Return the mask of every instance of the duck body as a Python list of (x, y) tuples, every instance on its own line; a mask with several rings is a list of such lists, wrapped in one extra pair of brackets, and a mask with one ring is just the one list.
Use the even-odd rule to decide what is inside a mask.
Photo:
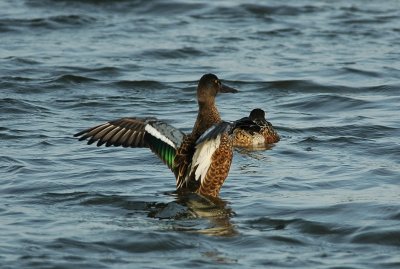
[(178, 192), (195, 192), (205, 196), (217, 197), (222, 186), (228, 174), (232, 160), (233, 150), (233, 142), (231, 138), (233, 131), (233, 125), (222, 121), (215, 103), (215, 98), (219, 92), (237, 92), (237, 90), (226, 86), (221, 83), (217, 76), (210, 74), (206, 74), (200, 79), (197, 89), (197, 96), (199, 107), (197, 118), (191, 133), (186, 135), (178, 129), (166, 123), (155, 118), (124, 118), (108, 122), (82, 131), (74, 135), (81, 140), (89, 139), (88, 144), (97, 142), (97, 146), (104, 146), (141, 147), (150, 148), (174, 173), (176, 180), (176, 187)]
[(261, 109), (253, 109), (248, 117), (245, 117), (235, 122), (236, 127), (233, 132), (233, 146), (238, 147), (264, 147), (274, 143), (277, 143), (280, 139), (280, 137), (270, 122), (265, 119), (265, 112)]

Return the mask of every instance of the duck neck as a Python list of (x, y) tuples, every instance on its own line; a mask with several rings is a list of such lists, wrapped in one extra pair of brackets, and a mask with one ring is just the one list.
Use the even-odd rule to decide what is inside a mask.
[(200, 137), (206, 130), (215, 124), (221, 122), (220, 114), (219, 113), (215, 104), (214, 100), (207, 102), (199, 102), (199, 109), (196, 121), (193, 129), (192, 134), (195, 138), (196, 139)]

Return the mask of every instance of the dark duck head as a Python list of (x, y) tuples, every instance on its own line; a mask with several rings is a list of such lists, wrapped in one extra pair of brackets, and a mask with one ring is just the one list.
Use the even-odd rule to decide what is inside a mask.
[(218, 93), (234, 93), (239, 92), (235, 89), (227, 86), (223, 84), (222, 83), (216, 75), (212, 74), (204, 74), (199, 81), (197, 89), (197, 93), (198, 103), (201, 104), (213, 104)]
[(217, 108), (215, 104), (215, 97), (220, 93), (235, 93), (239, 91), (228, 86), (224, 85), (216, 75), (210, 73), (203, 75), (199, 81), (197, 89), (197, 97), (199, 106), (199, 110), (196, 122), (193, 129), (192, 134), (197, 138), (202, 134), (209, 128), (215, 124), (221, 122), (220, 115)]

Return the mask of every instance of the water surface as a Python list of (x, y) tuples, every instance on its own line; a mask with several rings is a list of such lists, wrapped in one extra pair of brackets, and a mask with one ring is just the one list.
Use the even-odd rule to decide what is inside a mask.
[[(398, 1), (306, 1), (220, 1), (213, 3), (190, 1), (68, 1), (6, 0), (0, 2), (0, 166), (0, 268), (168, 268), (185, 267), (216, 268), (398, 268), (400, 264), (400, 139), (400, 82), (400, 6)], [(237, 149), (229, 176), (221, 192), (220, 200), (210, 202), (195, 196), (179, 197), (174, 194), (175, 184), (173, 174), (146, 149), (97, 148), (77, 141), (71, 136), (81, 129), (124, 116), (155, 116), (189, 133), (196, 117), (195, 87), (201, 74), (215, 72), (226, 84), (240, 89), (239, 93), (218, 96), (217, 103), (223, 119), (232, 120), (245, 116), (255, 107), (263, 108), (282, 137), (281, 141), (269, 150), (250, 152)]]

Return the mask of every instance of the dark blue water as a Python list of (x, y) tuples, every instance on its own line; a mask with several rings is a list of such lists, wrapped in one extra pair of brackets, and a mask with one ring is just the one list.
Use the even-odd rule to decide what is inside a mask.
[[(400, 268), (400, 1), (221, 1), (213, 3), (193, 1), (104, 1), (1, 0), (0, 8), (0, 268), (7, 268), (303, 268)], [(174, 194), (175, 180), (170, 170), (146, 149), (98, 148), (77, 141), (71, 136), (84, 128), (124, 116), (156, 116), (187, 132), (191, 131), (197, 112), (195, 89), (198, 79), (207, 72), (214, 72), (227, 84), (239, 89), (240, 93), (218, 96), (217, 103), (224, 120), (233, 120), (246, 116), (252, 108), (262, 107), (282, 138), (271, 150), (250, 152), (237, 149), (229, 176), (221, 191), (220, 200), (212, 202), (196, 197), (179, 197)]]

